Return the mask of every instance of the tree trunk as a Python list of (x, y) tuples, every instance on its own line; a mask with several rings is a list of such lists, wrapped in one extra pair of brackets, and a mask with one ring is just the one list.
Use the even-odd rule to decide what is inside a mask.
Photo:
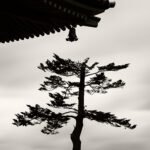
[(81, 68), (80, 79), (79, 93), (78, 102), (78, 115), (76, 119), (76, 125), (71, 135), (71, 139), (73, 144), (73, 150), (81, 150), (81, 142), (80, 137), (82, 130), (83, 126), (84, 110), (84, 95), (85, 79), (85, 64), (83, 64)]
[(71, 135), (71, 139), (73, 144), (73, 150), (81, 150), (81, 143), (80, 136), (82, 131), (83, 125), (83, 118), (77, 118), (76, 121), (76, 125)]

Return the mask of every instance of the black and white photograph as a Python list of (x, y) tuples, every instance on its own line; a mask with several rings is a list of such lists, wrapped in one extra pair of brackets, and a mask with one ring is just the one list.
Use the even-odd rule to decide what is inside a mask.
[(150, 126), (150, 52), (150, 0), (61, 0), (5, 0), (0, 3), (0, 119), (0, 150), (104, 150), (150, 150), (150, 134), (149, 130)]

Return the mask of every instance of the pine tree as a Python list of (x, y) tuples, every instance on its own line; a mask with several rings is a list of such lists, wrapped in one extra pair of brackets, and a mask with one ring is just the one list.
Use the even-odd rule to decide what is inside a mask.
[[(45, 81), (41, 84), (40, 91), (48, 91), (49, 95), (51, 99), (48, 104), (48, 108), (44, 108), (37, 104), (35, 106), (27, 105), (29, 109), (29, 112), (21, 112), (20, 114), (16, 114), (17, 119), (12, 119), (14, 120), (13, 124), (17, 126), (26, 126), (31, 125), (31, 126), (45, 122), (46, 125), (44, 127), (41, 131), (46, 134), (54, 134), (58, 133), (58, 129), (62, 128), (72, 118), (76, 120), (76, 124), (74, 129), (71, 135), (71, 139), (73, 144), (73, 150), (81, 150), (81, 145), (80, 136), (82, 131), (83, 125), (83, 119), (86, 118), (90, 120), (94, 120), (98, 122), (103, 123), (109, 124), (115, 127), (120, 127), (122, 126), (126, 128), (133, 129), (137, 126), (135, 125), (131, 125), (130, 120), (123, 118), (124, 119), (119, 119), (114, 115), (109, 112), (105, 113), (101, 111), (93, 110), (86, 110), (84, 103), (84, 96), (85, 92), (89, 94), (100, 93), (105, 94), (110, 89), (123, 87), (126, 83), (120, 80), (114, 82), (105, 75), (105, 72), (116, 71), (127, 68), (130, 64), (116, 65), (113, 62), (105, 66), (99, 66), (98, 61), (89, 66), (88, 64), (89, 58), (86, 59), (82, 62), (76, 62), (69, 59), (64, 59), (59, 57), (58, 55), (54, 54), (52, 61), (48, 60), (43, 64), (42, 62), (38, 68), (45, 72), (49, 72), (52, 74), (48, 77), (45, 77)], [(78, 96), (78, 103), (74, 103), (66, 102), (73, 96)], [(66, 81), (67, 77), (71, 77), (73, 76), (80, 80), (78, 82), (72, 81)]]

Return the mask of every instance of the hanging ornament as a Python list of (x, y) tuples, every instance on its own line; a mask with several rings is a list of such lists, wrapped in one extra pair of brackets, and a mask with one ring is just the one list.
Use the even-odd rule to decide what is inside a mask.
[(70, 27), (69, 31), (68, 38), (66, 38), (66, 41), (70, 41), (71, 42), (79, 40), (78, 39), (77, 34), (76, 36), (76, 31), (75, 27)]

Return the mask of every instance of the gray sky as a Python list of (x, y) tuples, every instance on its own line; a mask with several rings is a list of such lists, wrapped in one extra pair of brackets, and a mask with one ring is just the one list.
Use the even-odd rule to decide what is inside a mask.
[(15, 114), (26, 109), (26, 104), (30, 104), (33, 105), (37, 103), (43, 105), (48, 102), (48, 94), (43, 92), (38, 91), (39, 85), (43, 81), (45, 74), (36, 68), (40, 62), (44, 62), (47, 58), (52, 58), (53, 52), (65, 58), (70, 58), (74, 60), (81, 60), (87, 57), (91, 57), (91, 62), (96, 61), (100, 62), (103, 65), (112, 62), (116, 62), (118, 64), (130, 63), (130, 67), (122, 71), (112, 73), (113, 79), (123, 79), (128, 84), (122, 89), (111, 90), (108, 94), (102, 95), (86, 96), (86, 103), (90, 109), (98, 109), (104, 111), (110, 111), (120, 117), (130, 118), (132, 123), (138, 124), (138, 127), (132, 131), (121, 128), (116, 128), (106, 125), (86, 120), (82, 135), (82, 150), (96, 150), (100, 149), (107, 150), (149, 150), (150, 146), (149, 142), (150, 136), (149, 128), (150, 124), (150, 91), (149, 93), (150, 85), (150, 57), (150, 40), (150, 0), (116, 0), (116, 7), (107, 11), (103, 14), (101, 14), (102, 20), (100, 23), (98, 28), (93, 28), (77, 27), (77, 33), (79, 38), (79, 42), (70, 43), (65, 41), (68, 32), (63, 32), (53, 35), (6, 44), (0, 44), (0, 119), (0, 150), (46, 150), (50, 149), (57, 150), (70, 150), (72, 146), (70, 139), (70, 134), (73, 129), (73, 122), (62, 129), (58, 135), (45, 135), (40, 132), (41, 126), (22, 128), (24, 127), (17, 128), (11, 124)]

